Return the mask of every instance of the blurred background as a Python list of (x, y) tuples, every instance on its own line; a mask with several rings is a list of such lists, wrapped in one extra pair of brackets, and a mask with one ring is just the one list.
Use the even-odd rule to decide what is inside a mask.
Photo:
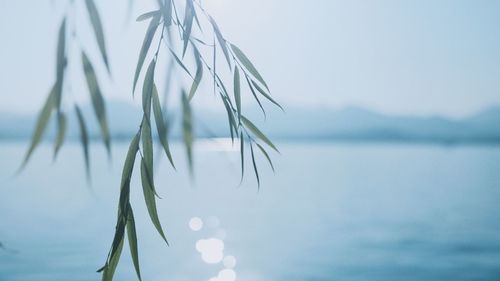
[[(157, 168), (158, 209), (171, 247), (166, 246), (149, 221), (137, 175), (133, 178), (132, 199), (135, 207), (143, 280), (206, 281), (337, 280), (500, 280), (500, 59), (500, 1), (325, 1), (203, 0), (202, 5), (215, 18), (226, 38), (243, 49), (266, 79), (274, 98), (284, 106), (284, 112), (265, 104), (268, 113), (265, 119), (249, 93), (243, 95), (243, 109), (275, 141), (281, 153), (274, 153), (275, 175), (267, 166), (266, 159), (258, 158), (262, 184), (259, 191), (249, 162), (245, 179), (240, 186), (239, 147), (230, 142), (225, 112), (208, 81), (193, 100), (197, 141), (195, 147), (195, 178), (188, 176), (179, 128), (173, 130), (173, 154), (179, 168), (176, 173), (163, 158)], [(106, 101), (113, 142), (112, 161), (108, 161), (104, 147), (98, 141), (91, 143), (92, 185), (88, 188), (75, 117), (69, 118), (68, 139), (56, 162), (52, 161), (54, 128), (50, 128), (46, 138), (23, 173), (14, 176), (24, 157), (38, 113), (55, 79), (57, 31), (68, 1), (5, 1), (1, 1), (0, 34), (0, 193), (0, 281), (101, 280), (95, 271), (103, 265), (115, 227), (121, 169), (131, 136), (136, 132), (141, 117), (140, 98), (131, 98), (132, 81), (147, 22), (135, 22), (136, 16), (154, 9), (156, 1), (133, 1), (132, 11), (124, 1), (97, 1), (103, 22), (112, 76), (100, 81)], [(80, 65), (70, 63), (71, 94), (62, 103), (79, 102), (88, 121), (90, 136), (99, 136)], [(91, 58), (99, 59), (83, 1), (75, 1), (72, 19)], [(135, 280), (135, 274), (128, 250), (124, 250), (115, 280)], [(165, 92), (187, 83), (180, 70), (176, 72), (171, 86), (157, 77)], [(168, 95), (168, 103), (175, 120), (179, 98), (173, 93)], [(106, 69), (98, 68), (97, 72), (106, 78)], [(158, 76), (167, 75), (166, 64)]]

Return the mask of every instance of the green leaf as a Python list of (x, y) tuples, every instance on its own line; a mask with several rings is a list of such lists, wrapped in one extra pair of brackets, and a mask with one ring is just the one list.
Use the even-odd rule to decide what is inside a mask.
[(169, 146), (168, 137), (168, 129), (165, 122), (162, 111), (157, 90), (155, 85), (153, 88), (153, 100), (152, 98), (154, 116), (158, 134), (160, 142), (162, 145), (166, 155), (171, 164), (175, 168), (175, 167), (170, 150)]
[(240, 182), (242, 182), (244, 177), (244, 141), (243, 132), (240, 132), (240, 151), (241, 169), (241, 178)]
[(266, 151), (260, 144), (256, 143), (257, 146), (266, 158), (270, 165), (273, 172), (275, 172), (275, 170), (274, 166), (270, 157)]
[(143, 85), (142, 102), (143, 110), (145, 118), (149, 121), (150, 119), (151, 105), (151, 101), (154, 84), (154, 76), (156, 61), (152, 60), (148, 68), (146, 73), (145, 78)]
[(222, 35), (222, 34), (217, 24), (213, 18), (209, 16), (209, 20), (212, 25), (218, 41), (221, 48), (223, 52), (229, 67), (231, 70), (231, 62), (227, 45), (226, 41)]
[(252, 84), (264, 97), (277, 106), (283, 111), (284, 111), (283, 107), (278, 103), (268, 94), (254, 81), (252, 79)]
[(127, 228), (127, 233), (130, 251), (134, 266), (139, 280), (142, 281), (141, 277), (138, 252), (137, 236), (135, 223), (135, 219), (134, 217), (132, 208), (130, 204), (129, 203), (128, 210), (128, 218), (126, 226)]
[(138, 17), (137, 17), (136, 21), (140, 22), (160, 15), (161, 11), (159, 10), (154, 10), (156, 11), (151, 11), (143, 14)]
[(62, 111), (57, 114), (57, 132), (54, 149), (54, 159), (56, 158), (58, 153), (64, 142), (67, 126), (67, 120), (65, 115)]
[(260, 108), (264, 115), (264, 118), (266, 118), (266, 114), (265, 110), (258, 97), (248, 77), (248, 76), (245, 75), (246, 80), (253, 96), (254, 96), (254, 98), (257, 102)]
[(277, 152), (279, 153), (279, 151), (276, 147), (270, 140), (267, 136), (266, 136), (249, 120), (243, 116), (242, 117), (242, 121), (244, 124), (253, 134), (264, 142)]
[(60, 26), (59, 30), (57, 47), (56, 64), (56, 81), (54, 90), (55, 92), (55, 98), (56, 106), (58, 113), (60, 110), (61, 103), (62, 97), (62, 91), (64, 76), (64, 70), (66, 66), (66, 25), (66, 18), (64, 18)]
[(141, 136), (141, 131), (138, 131), (132, 140), (129, 146), (129, 147), (123, 167), (122, 173), (121, 184), (121, 189), (127, 188), (127, 184), (130, 184), (130, 180), (132, 175), (133, 169), (135, 162), (136, 156), (139, 149), (140, 138)]
[(244, 53), (236, 46), (232, 44), (230, 44), (231, 48), (238, 59), (253, 76), (269, 90), (269, 89), (266, 83), (260, 74), (252, 63)]
[(189, 41), (191, 34), (193, 21), (195, 14), (195, 12), (192, 0), (186, 0), (186, 4), (184, 21), (183, 26), (184, 26), (183, 31), (183, 51), (182, 56), (184, 57)]
[(106, 49), (104, 35), (103, 27), (101, 21), (97, 8), (93, 0), (86, 0), (85, 2), (94, 32), (98, 45), (100, 51), (104, 62), (108, 71), (109, 73), (110, 71)]
[(187, 96), (183, 90), (182, 96), (183, 122), (183, 138), (186, 149), (187, 156), (189, 168), (191, 175), (193, 172), (193, 157), (192, 153), (193, 139), (193, 133), (192, 114), (190, 105)]
[(147, 30), (146, 33), (141, 49), (139, 56), (134, 78), (133, 87), (133, 93), (135, 90), (136, 86), (140, 72), (144, 63), (145, 59), (151, 45), (151, 43), (155, 34), (160, 21), (161, 17), (160, 15), (155, 15), (151, 20)]
[[(148, 173), (152, 178), (153, 168), (153, 147), (152, 136), (151, 125), (150, 121), (144, 118), (143, 117), (142, 126), (142, 148), (144, 160)], [(150, 187), (154, 187), (153, 183)]]
[(88, 133), (84, 118), (82, 113), (80, 109), (77, 105), (75, 105), (75, 109), (79, 125), (80, 133), (80, 138), (83, 150), (84, 155), (85, 167), (86, 171), (87, 179), (90, 180), (90, 169), (89, 150), (88, 146), (89, 142)]
[(236, 120), (235, 122), (234, 116), (229, 104), (226, 99), (228, 98), (224, 97), (221, 93), (221, 98), (225, 107), (228, 117), (228, 121), (230, 129), (231, 138), (234, 142), (234, 131), (238, 130), (237, 129)]
[(195, 47), (195, 52), (194, 52), (197, 68), (197, 69), (189, 94), (188, 100), (191, 101), (195, 94), (199, 86), (203, 76), (203, 65), (200, 56), (201, 56), (199, 52), (198, 52)]
[(153, 224), (157, 230), (160, 235), (168, 245), (168, 242), (163, 231), (158, 215), (156, 204), (155, 193), (151, 190), (155, 189), (151, 185), (150, 178), (148, 174), (146, 165), (144, 159), (142, 159), (141, 164), (141, 178), (144, 196), (149, 215)]
[(29, 160), (32, 154), (40, 142), (44, 134), (48, 124), (50, 118), (53, 111), (56, 106), (55, 95), (55, 85), (51, 91), (47, 98), (47, 99), (38, 116), (37, 122), (32, 136), (30, 145), (23, 162), (19, 170), (23, 169)]
[(187, 74), (191, 77), (192, 77), (191, 73), (189, 71), (179, 58), (171, 48), (169, 48), (169, 49), (175, 60)]
[(250, 146), (251, 152), (252, 162), (255, 174), (257, 181), (259, 189), (260, 187), (260, 179), (256, 163), (255, 158), (253, 147), (252, 143), (250, 141)]
[(83, 50), (82, 52), (82, 62), (87, 83), (88, 87), (91, 97), (93, 108), (99, 123), (102, 138), (106, 148), (109, 156), (111, 154), (110, 143), (110, 136), (106, 113), (105, 104), (97, 79), (96, 74), (92, 65), (89, 59)]
[(161, 10), (163, 15), (164, 25), (168, 27), (169, 26), (171, 25), (172, 21), (172, 2), (171, 0), (167, 0), (163, 1), (162, 0), (158, 0), (160, 7)]
[(234, 70), (234, 94), (236, 106), (237, 107), (238, 117), (239, 121), (241, 118), (241, 101), (240, 82), (240, 78), (239, 71), (237, 67), (235, 67)]
[(117, 266), (122, 252), (123, 246), (123, 239), (122, 239), (118, 246), (118, 247), (115, 253), (110, 259), (109, 261), (102, 270), (103, 274), (102, 277), (102, 281), (112, 281)]

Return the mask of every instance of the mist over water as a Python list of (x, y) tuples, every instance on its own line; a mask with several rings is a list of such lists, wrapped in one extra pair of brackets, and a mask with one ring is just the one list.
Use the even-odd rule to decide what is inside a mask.
[[(500, 273), (500, 146), (461, 146), (373, 144), (279, 143), (282, 154), (275, 157), (277, 174), (273, 175), (264, 159), (258, 159), (263, 184), (259, 192), (249, 164), (246, 168), (247, 174), (243, 184), (239, 187), (239, 152), (226, 146), (208, 142), (197, 146), (195, 178), (191, 181), (186, 173), (182, 145), (172, 146), (179, 172), (175, 172), (162, 160), (156, 171), (157, 190), (162, 199), (157, 201), (160, 217), (171, 246), (167, 247), (155, 230), (147, 215), (138, 176), (134, 174), (131, 198), (138, 230), (140, 259), (143, 280), (208, 281), (242, 280), (246, 281), (305, 280), (497, 280)], [(128, 144), (114, 145), (112, 164), (108, 162), (103, 148), (97, 144), (92, 146), (92, 184), (90, 190), (85, 181), (81, 148), (77, 143), (64, 146), (56, 163), (51, 164), (52, 146), (48, 144), (42, 146), (24, 172), (19, 177), (13, 177), (27, 144), (3, 142), (0, 147), (0, 185), (2, 189), (0, 200), (0, 240), (8, 249), (0, 252), (0, 280), (13, 281), (100, 280), (100, 275), (94, 272), (103, 265), (113, 235), (121, 169)], [(129, 252), (125, 247), (115, 280), (136, 280)]]

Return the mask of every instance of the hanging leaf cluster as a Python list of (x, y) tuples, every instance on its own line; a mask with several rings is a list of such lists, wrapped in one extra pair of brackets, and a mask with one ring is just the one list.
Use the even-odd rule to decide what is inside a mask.
[[(75, 46), (79, 47), (81, 55), (80, 63), (82, 67), (84, 74), (94, 112), (99, 124), (102, 140), (109, 155), (111, 143), (110, 132), (107, 120), (105, 103), (93, 64), (82, 46), (78, 46), (77, 34), (75, 26), (69, 27), (69, 14), (65, 14), (59, 28), (57, 43), (56, 64), (56, 80), (39, 114), (29, 147), (20, 169), (25, 167), (37, 147), (40, 143), (47, 129), (50, 120), (55, 114), (56, 126), (57, 131), (54, 142), (54, 160), (64, 143), (67, 130), (67, 111), (71, 109), (70, 106), (64, 106), (63, 101), (66, 94), (70, 94), (66, 90), (69, 83), (67, 68), (70, 58), (68, 55), (70, 53), (69, 46)], [(108, 58), (106, 50), (104, 33), (102, 23), (96, 6), (93, 0), (84, 0), (90, 24), (94, 33), (96, 42), (101, 55), (102, 63), (110, 74), (110, 70)], [(74, 104), (73, 106), (78, 122), (81, 143), (83, 150), (87, 178), (90, 179), (89, 135), (83, 113), (78, 105)], [(71, 5), (74, 10), (74, 1), (71, 1)]]
[[(130, 144), (123, 167), (115, 231), (111, 245), (104, 264), (98, 271), (102, 273), (102, 281), (112, 281), (127, 237), (129, 248), (138, 279), (142, 281), (139, 262), (138, 239), (130, 195), (134, 168), (139, 171), (144, 200), (152, 223), (163, 240), (168, 244), (159, 216), (156, 203), (159, 198), (156, 187), (154, 172), (154, 137), (157, 136), (161, 149), (174, 169), (175, 165), (169, 144), (170, 118), (161, 102), (155, 76), (160, 51), (164, 50), (170, 60), (190, 81), (190, 86), (179, 90), (180, 100), (182, 137), (189, 170), (193, 175), (193, 146), (195, 138), (194, 129), (195, 120), (191, 103), (201, 91), (204, 77), (213, 84), (214, 93), (219, 99), (226, 112), (229, 131), (233, 143), (239, 142), (242, 180), (245, 172), (245, 156), (249, 154), (256, 179), (260, 189), (260, 179), (256, 156), (259, 152), (269, 163), (274, 172), (274, 168), (268, 149), (280, 152), (269, 138), (250, 120), (245, 116), (241, 98), (248, 91), (266, 116), (263, 100), (282, 108), (272, 97), (267, 84), (255, 66), (243, 51), (225, 38), (215, 20), (206, 11), (200, 3), (194, 0), (157, 0), (158, 9), (138, 16), (137, 21), (147, 21), (148, 25), (139, 55), (132, 85), (132, 96), (140, 91), (142, 106), (142, 118), (137, 131)], [(66, 127), (66, 114), (61, 105), (67, 60), (66, 42), (68, 33), (65, 16), (61, 24), (58, 41), (56, 69), (56, 81), (40, 113), (30, 146), (23, 165), (24, 166), (39, 143), (53, 114), (57, 117), (57, 133), (54, 146), (54, 158), (64, 142)], [(94, 111), (98, 121), (102, 140), (109, 154), (111, 144), (110, 131), (107, 121), (105, 102), (98, 81), (94, 66), (85, 51), (81, 50), (81, 61)], [(107, 56), (102, 23), (97, 9), (93, 0), (84, 0), (103, 64), (110, 74), (109, 60)], [(89, 152), (89, 136), (83, 114), (79, 107), (74, 105), (79, 127), (87, 174), (90, 175)], [(227, 79), (217, 71), (217, 55), (221, 51), (231, 75)], [(158, 43), (157, 48), (151, 48), (154, 42)], [(187, 62), (194, 62), (194, 71), (191, 66)], [(142, 88), (139, 89), (142, 76)], [(201, 27), (208, 26), (209, 30)]]

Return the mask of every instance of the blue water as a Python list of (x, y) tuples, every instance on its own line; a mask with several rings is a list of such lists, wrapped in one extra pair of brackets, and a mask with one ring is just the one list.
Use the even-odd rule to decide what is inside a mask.
[[(274, 155), (277, 173), (273, 175), (260, 158), (262, 186), (259, 193), (249, 165), (244, 183), (239, 187), (238, 152), (207, 143), (196, 149), (196, 175), (194, 180), (187, 178), (182, 147), (174, 144), (174, 153), (180, 172), (173, 172), (163, 160), (157, 171), (158, 193), (163, 199), (158, 202), (160, 216), (171, 246), (167, 247), (158, 236), (147, 215), (136, 175), (133, 184), (132, 199), (137, 223), (143, 281), (207, 281), (224, 268), (222, 264), (206, 264), (195, 247), (196, 240), (214, 237), (224, 238), (224, 254), (236, 257), (237, 263), (234, 269), (240, 281), (311, 280), (500, 280), (500, 146), (451, 146), (376, 144), (280, 143), (281, 155)], [(100, 276), (94, 271), (103, 264), (113, 235), (121, 167), (127, 144), (115, 144), (112, 162), (108, 161), (104, 151), (98, 143), (92, 146), (92, 192), (85, 182), (81, 152), (79, 145), (69, 144), (64, 147), (57, 162), (51, 163), (52, 145), (42, 146), (26, 170), (19, 177), (13, 177), (27, 144), (1, 143), (0, 151), (0, 240), (8, 249), (0, 252), (0, 281), (58, 281), (99, 280)], [(115, 280), (136, 280), (128, 249), (126, 247)], [(202, 230), (195, 232), (188, 227), (189, 220), (196, 216), (206, 222)], [(209, 217), (217, 217), (220, 225), (208, 226)]]

